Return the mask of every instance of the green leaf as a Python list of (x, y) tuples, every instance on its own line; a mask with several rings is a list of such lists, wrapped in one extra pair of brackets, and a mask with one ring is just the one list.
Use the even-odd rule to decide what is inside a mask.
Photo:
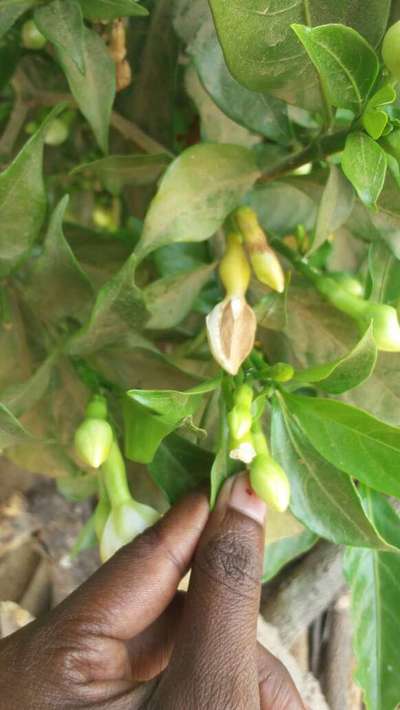
[(206, 243), (191, 242), (193, 243), (177, 243), (168, 245), (155, 251), (152, 257), (159, 273), (162, 277), (180, 273), (184, 271), (189, 271), (198, 267), (208, 261), (208, 251)]
[(161, 444), (152, 462), (149, 466), (149, 471), (152, 477), (166, 494), (172, 505), (185, 494), (195, 489), (208, 480), (212, 463), (212, 454), (181, 437), (176, 434), (170, 434)]
[(18, 2), (13, 2), (9, 0), (1, 0), (0, 5), (0, 37), (6, 33), (22, 15), (34, 5), (36, 0), (21, 0)]
[(285, 401), (289, 409), (316, 450), (331, 463), (341, 470), (375, 489), (391, 495), (400, 495), (400, 428), (390, 426), (364, 411), (338, 401), (285, 394)]
[(148, 210), (145, 220), (142, 238), (137, 251), (142, 256), (165, 244), (186, 241), (201, 241), (210, 237), (218, 228), (226, 217), (238, 204), (243, 195), (249, 190), (259, 175), (254, 155), (251, 151), (243, 147), (231, 145), (201, 144), (187, 149), (170, 165), (162, 179), (159, 189)]
[(361, 35), (350, 27), (337, 24), (333, 24), (312, 28), (303, 25), (293, 24), (292, 28), (304, 46), (320, 75), (324, 91), (330, 104), (336, 107), (352, 110), (357, 114), (361, 112), (363, 106), (376, 80), (379, 69), (378, 57), (372, 48)]
[(33, 263), (28, 275), (28, 284), (25, 289), (24, 296), (40, 317), (46, 322), (57, 321), (68, 316), (83, 319), (94, 298), (94, 291), (88, 278), (79, 265), (63, 233), (63, 221), (70, 197), (65, 196), (59, 203), (52, 214), (43, 247), (43, 252)]
[(329, 177), (324, 190), (322, 196), (318, 211), (315, 235), (310, 252), (311, 253), (317, 249), (335, 232), (346, 222), (352, 211), (354, 204), (354, 193), (351, 185), (340, 170), (335, 165), (331, 165)]
[(355, 188), (360, 198), (366, 205), (371, 206), (375, 205), (382, 191), (385, 181), (387, 166), (387, 161), (386, 154), (377, 143), (364, 133), (359, 132), (350, 134), (347, 139), (344, 151), (342, 155), (342, 167), (345, 174)]
[(185, 88), (186, 92), (194, 104), (199, 114), (200, 126), (199, 125), (202, 142), (207, 142), (238, 145), (250, 148), (260, 143), (261, 137), (257, 135), (233, 120), (221, 110), (217, 104), (206, 90), (200, 80), (194, 64), (191, 64), (186, 68), (184, 80)]
[(399, 360), (398, 354), (392, 353), (379, 353), (378, 360), (374, 372), (366, 383), (346, 394), (345, 397), (346, 401), (358, 407), (365, 409), (377, 417), (390, 424), (396, 426), (400, 425), (400, 393)]
[(28, 432), (26, 430), (18, 420), (6, 406), (0, 402), (0, 451), (8, 447), (16, 445), (16, 444), (25, 443), (29, 440), (32, 441), (33, 439), (32, 435)]
[(374, 140), (378, 140), (382, 135), (388, 123), (389, 117), (387, 113), (382, 109), (386, 106), (393, 103), (396, 99), (396, 92), (391, 84), (386, 84), (374, 94), (368, 102), (365, 110), (362, 116), (362, 122), (363, 126), (367, 132)]
[(369, 300), (379, 303), (391, 303), (396, 304), (400, 297), (400, 262), (382, 240), (371, 243), (368, 255), (369, 273), (371, 284), (369, 295)]
[(291, 142), (291, 137), (286, 104), (273, 96), (251, 91), (237, 81), (227, 69), (222, 50), (214, 31), (210, 32), (206, 24), (197, 36), (195, 42), (189, 49), (192, 53), (199, 76), (205, 88), (215, 102), (224, 113), (239, 124), (266, 137), (270, 140), (286, 145)]
[(348, 477), (320, 456), (307, 439), (291, 415), (291, 402), (288, 400), (289, 413), (284, 405), (280, 407), (274, 406), (272, 421), (271, 443), (273, 455), (288, 474), (291, 485), (291, 511), (304, 525), (315, 533), (337, 544), (383, 549), (387, 547), (365, 515), (354, 484)]
[(234, 77), (247, 88), (257, 91), (270, 91), (286, 101), (315, 110), (320, 108), (321, 100), (318, 78), (307, 55), (290, 30), (291, 23), (304, 23), (305, 18), (312, 27), (329, 23), (342, 23), (356, 29), (375, 47), (379, 44), (386, 29), (390, 7), (390, 0), (371, 0), (366, 8), (364, 3), (356, 3), (352, 0), (337, 0), (333, 2), (294, 2), (290, 0), (272, 0), (268, 3), (258, 0), (246, 0), (233, 4), (223, 0), (209, 0), (219, 37), (229, 69)]
[(147, 306), (150, 312), (150, 318), (146, 325), (147, 329), (166, 329), (175, 327), (189, 314), (195, 300), (215, 270), (215, 264), (205, 264), (189, 272), (168, 276), (154, 282), (144, 290), (144, 294)]
[(1, 31), (0, 34), (0, 91), (4, 88), (13, 75), (22, 52), (22, 48), (16, 40), (17, 36), (16, 30), (1, 38)]
[(34, 15), (35, 22), (42, 34), (76, 65), (77, 69), (84, 75), (85, 69), (84, 46), (84, 26), (81, 8), (77, 0), (53, 0), (49, 4), (36, 8)]
[(112, 155), (89, 163), (85, 163), (74, 168), (71, 174), (82, 173), (97, 177), (106, 189), (114, 195), (119, 195), (123, 187), (127, 185), (139, 186), (151, 184), (156, 181), (171, 160), (167, 154), (139, 154), (135, 155)]
[(377, 358), (377, 350), (372, 327), (370, 326), (358, 344), (346, 355), (332, 362), (317, 366), (318, 365), (296, 373), (296, 382), (317, 383), (319, 388), (332, 394), (341, 394), (356, 387), (369, 378), (374, 369)]
[(200, 406), (204, 394), (211, 392), (219, 386), (219, 379), (205, 383), (185, 392), (170, 390), (151, 390), (137, 389), (128, 391), (124, 401), (125, 447), (125, 453), (128, 458), (141, 463), (150, 463), (153, 459), (156, 452), (161, 442), (165, 437), (192, 417)]
[(57, 479), (57, 488), (64, 497), (71, 501), (82, 501), (95, 495), (98, 490), (98, 477), (92, 473), (83, 475), (77, 475), (65, 476)]
[(137, 264), (137, 257), (133, 253), (127, 260), (118, 273), (100, 289), (88, 321), (70, 340), (66, 347), (69, 354), (78, 355), (89, 353), (116, 342), (124, 335), (137, 330), (143, 326), (148, 317), (148, 312), (146, 308), (142, 292), (135, 284), (135, 275)]
[(104, 42), (95, 31), (85, 28), (83, 35), (83, 51), (85, 70), (83, 75), (69, 55), (71, 54), (58, 46), (56, 52), (58, 59), (65, 74), (72, 93), (81, 111), (88, 121), (92, 128), (100, 148), (106, 153), (108, 145), (108, 135), (111, 112), (116, 90), (115, 65)]
[(0, 400), (15, 416), (19, 417), (26, 411), (30, 410), (45, 394), (49, 387), (54, 370), (54, 366), (57, 355), (56, 353), (49, 356), (29, 379), (25, 382), (9, 386), (0, 393)]
[(44, 140), (48, 124), (61, 109), (57, 108), (49, 114), (46, 120), (26, 144), (8, 168), (0, 174), (0, 221), (1, 225), (0, 244), (0, 273), (4, 274), (11, 270), (22, 256), (29, 250), (38, 237), (46, 214), (47, 199), (43, 180), (42, 165)]
[(257, 213), (260, 221), (266, 231), (273, 234), (284, 236), (296, 230), (297, 226), (301, 223), (308, 230), (312, 230), (315, 224), (316, 216), (316, 204), (307, 193), (293, 185), (283, 181), (274, 181), (269, 184), (257, 186), (250, 192), (246, 200)]
[(106, 21), (111, 21), (120, 17), (135, 16), (146, 16), (149, 14), (147, 9), (142, 6), (135, 0), (78, 0), (85, 18), (93, 21), (97, 20)]
[[(400, 662), (398, 650), (398, 641), (400, 630), (400, 621), (398, 613), (399, 599), (400, 555), (388, 552), (378, 552), (370, 550), (348, 549), (345, 554), (344, 563), (345, 574), (351, 591), (354, 635), (353, 645), (357, 662), (356, 679), (364, 692), (364, 700), (368, 710), (393, 710), (400, 701), (400, 692), (398, 680), (400, 676)], [(365, 509), (382, 534), (390, 538), (391, 542), (400, 548), (400, 518), (385, 498), (370, 489), (362, 488), (361, 492)]]
[(295, 535), (285, 536), (278, 540), (269, 543), (267, 535), (267, 543), (264, 553), (264, 560), (262, 582), (266, 583), (277, 575), (283, 567), (312, 548), (316, 542), (318, 538), (312, 531), (306, 530)]

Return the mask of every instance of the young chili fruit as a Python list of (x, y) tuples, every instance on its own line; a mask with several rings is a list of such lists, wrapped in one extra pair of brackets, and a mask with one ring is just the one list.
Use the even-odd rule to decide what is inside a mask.
[(74, 441), (76, 453), (82, 462), (96, 469), (100, 467), (106, 460), (109, 455), (113, 440), (113, 432), (109, 423), (102, 419), (92, 419), (85, 419), (76, 431)]
[(382, 46), (382, 56), (386, 66), (396, 80), (400, 80), (400, 21), (398, 21), (389, 28), (384, 38)]
[(40, 32), (36, 24), (33, 19), (30, 19), (25, 22), (22, 28), (21, 37), (23, 46), (28, 49), (36, 50), (40, 50), (46, 45), (47, 41), (46, 37)]
[(250, 482), (253, 489), (258, 496), (274, 509), (280, 512), (284, 512), (288, 508), (290, 497), (290, 485), (286, 474), (276, 461), (267, 453), (262, 453), (257, 455), (250, 465)]

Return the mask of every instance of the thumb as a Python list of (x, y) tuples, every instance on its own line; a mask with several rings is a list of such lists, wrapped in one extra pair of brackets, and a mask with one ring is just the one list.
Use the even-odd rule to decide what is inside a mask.
[(241, 474), (225, 483), (215, 509), (211, 515), (200, 539), (193, 566), (191, 580), (182, 621), (173, 656), (165, 678), (162, 682), (166, 696), (182, 679), (182, 667), (185, 671), (184, 682), (194, 685), (200, 682), (203, 687), (195, 689), (201, 697), (204, 692), (204, 684), (219, 689), (220, 699), (225, 701), (221, 684), (225, 685), (230, 694), (235, 687), (239, 699), (245, 691), (247, 701), (254, 695), (255, 702), (259, 702), (257, 667), (256, 629), (260, 598), (266, 506), (252, 491), (246, 474)]

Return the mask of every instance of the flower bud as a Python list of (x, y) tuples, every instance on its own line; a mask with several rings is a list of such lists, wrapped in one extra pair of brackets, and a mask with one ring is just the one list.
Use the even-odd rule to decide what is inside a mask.
[(106, 398), (100, 395), (94, 395), (88, 404), (85, 413), (85, 418), (103, 419), (107, 419), (108, 411)]
[(400, 352), (400, 329), (397, 312), (392, 306), (380, 304), (368, 304), (364, 317), (365, 324), (372, 320), (374, 337), (379, 350), (389, 352)]
[(252, 423), (252, 418), (251, 411), (243, 406), (237, 404), (228, 414), (228, 422), (230, 433), (233, 439), (239, 440), (250, 431)]
[(389, 28), (385, 35), (382, 46), (382, 55), (385, 65), (396, 79), (400, 79), (400, 20), (389, 27)]
[(109, 455), (113, 441), (113, 432), (111, 426), (105, 421), (101, 419), (85, 419), (76, 431), (74, 441), (76, 452), (82, 462), (92, 467), (97, 469), (105, 462)]
[(251, 464), (250, 471), (250, 482), (253, 489), (257, 495), (269, 505), (279, 512), (283, 512), (288, 508), (290, 497), (290, 486), (289, 481), (284, 471), (274, 459), (268, 454), (258, 454)]
[(234, 400), (235, 404), (245, 407), (245, 408), (250, 410), (253, 399), (254, 394), (253, 390), (251, 386), (247, 384), (243, 384), (234, 392)]
[(155, 509), (131, 499), (126, 501), (115, 508), (113, 508), (106, 522), (101, 539), (100, 550), (100, 556), (103, 562), (104, 562), (114, 555), (121, 547), (130, 542), (159, 519), (160, 515)]
[(46, 45), (47, 41), (46, 37), (41, 33), (34, 20), (32, 19), (26, 21), (23, 25), (21, 34), (23, 46), (28, 49), (37, 50), (42, 49)]
[(251, 264), (259, 281), (280, 293), (284, 291), (285, 283), (285, 279), (283, 270), (277, 256), (268, 244), (266, 236), (263, 230), (260, 226), (255, 212), (249, 208), (244, 207), (239, 209), (236, 213), (236, 220), (243, 235), (246, 248), (248, 252)]
[(216, 306), (206, 318), (207, 332), (210, 349), (215, 359), (223, 369), (235, 376), (243, 362), (249, 355), (254, 346), (257, 324), (255, 313), (247, 303), (244, 297), (234, 296), (228, 296)]
[(279, 362), (274, 365), (269, 369), (268, 376), (273, 380), (277, 382), (284, 383), (289, 381), (293, 378), (294, 374), (294, 370), (293, 366), (288, 363)]
[(251, 432), (249, 432), (239, 440), (232, 438), (231, 440), (229, 456), (232, 460), (236, 460), (241, 461), (247, 465), (250, 464), (256, 455), (256, 451), (254, 445), (253, 438)]
[(227, 242), (226, 250), (220, 263), (219, 272), (221, 280), (228, 296), (244, 296), (249, 285), (251, 273), (247, 258), (241, 242), (241, 238), (239, 234), (231, 233), (227, 237), (226, 244)]

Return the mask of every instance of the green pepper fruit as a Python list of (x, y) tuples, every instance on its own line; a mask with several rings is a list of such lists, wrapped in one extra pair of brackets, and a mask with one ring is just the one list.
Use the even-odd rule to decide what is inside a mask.
[(52, 146), (57, 146), (62, 144), (67, 139), (69, 134), (69, 130), (66, 124), (59, 118), (54, 118), (50, 123), (46, 131), (44, 140), (45, 144)]
[(288, 508), (290, 497), (290, 485), (286, 474), (276, 461), (268, 454), (258, 454), (251, 464), (250, 469), (250, 482), (253, 489), (258, 496), (273, 508), (279, 512), (283, 512)]
[(101, 539), (100, 548), (100, 556), (103, 562), (109, 559), (120, 548), (131, 541), (158, 520), (160, 516), (156, 510), (149, 506), (140, 503), (131, 498), (112, 509), (104, 528)]
[(46, 45), (47, 41), (46, 37), (40, 32), (34, 20), (30, 19), (25, 22), (23, 26), (21, 35), (22, 39), (22, 43), (25, 48), (35, 50), (40, 50)]
[(85, 418), (103, 419), (107, 419), (108, 411), (107, 402), (106, 398), (101, 395), (96, 394), (92, 397), (87, 406), (85, 413)]
[(384, 38), (382, 46), (382, 56), (386, 66), (396, 80), (400, 80), (400, 21), (398, 21), (389, 28)]
[(76, 452), (82, 462), (96, 469), (100, 467), (106, 460), (109, 455), (113, 441), (113, 432), (111, 426), (105, 421), (101, 419), (85, 419), (76, 431), (74, 440)]
[(379, 350), (389, 352), (400, 352), (400, 327), (396, 310), (391, 306), (383, 304), (375, 304), (353, 295), (337, 284), (334, 279), (327, 277), (319, 277), (315, 282), (318, 289), (335, 307), (347, 314), (358, 322), (363, 330), (372, 322), (375, 341)]
[(351, 275), (345, 272), (334, 272), (329, 275), (334, 278), (336, 282), (342, 286), (347, 292), (355, 296), (362, 297), (364, 296), (364, 290), (363, 286), (358, 279)]

